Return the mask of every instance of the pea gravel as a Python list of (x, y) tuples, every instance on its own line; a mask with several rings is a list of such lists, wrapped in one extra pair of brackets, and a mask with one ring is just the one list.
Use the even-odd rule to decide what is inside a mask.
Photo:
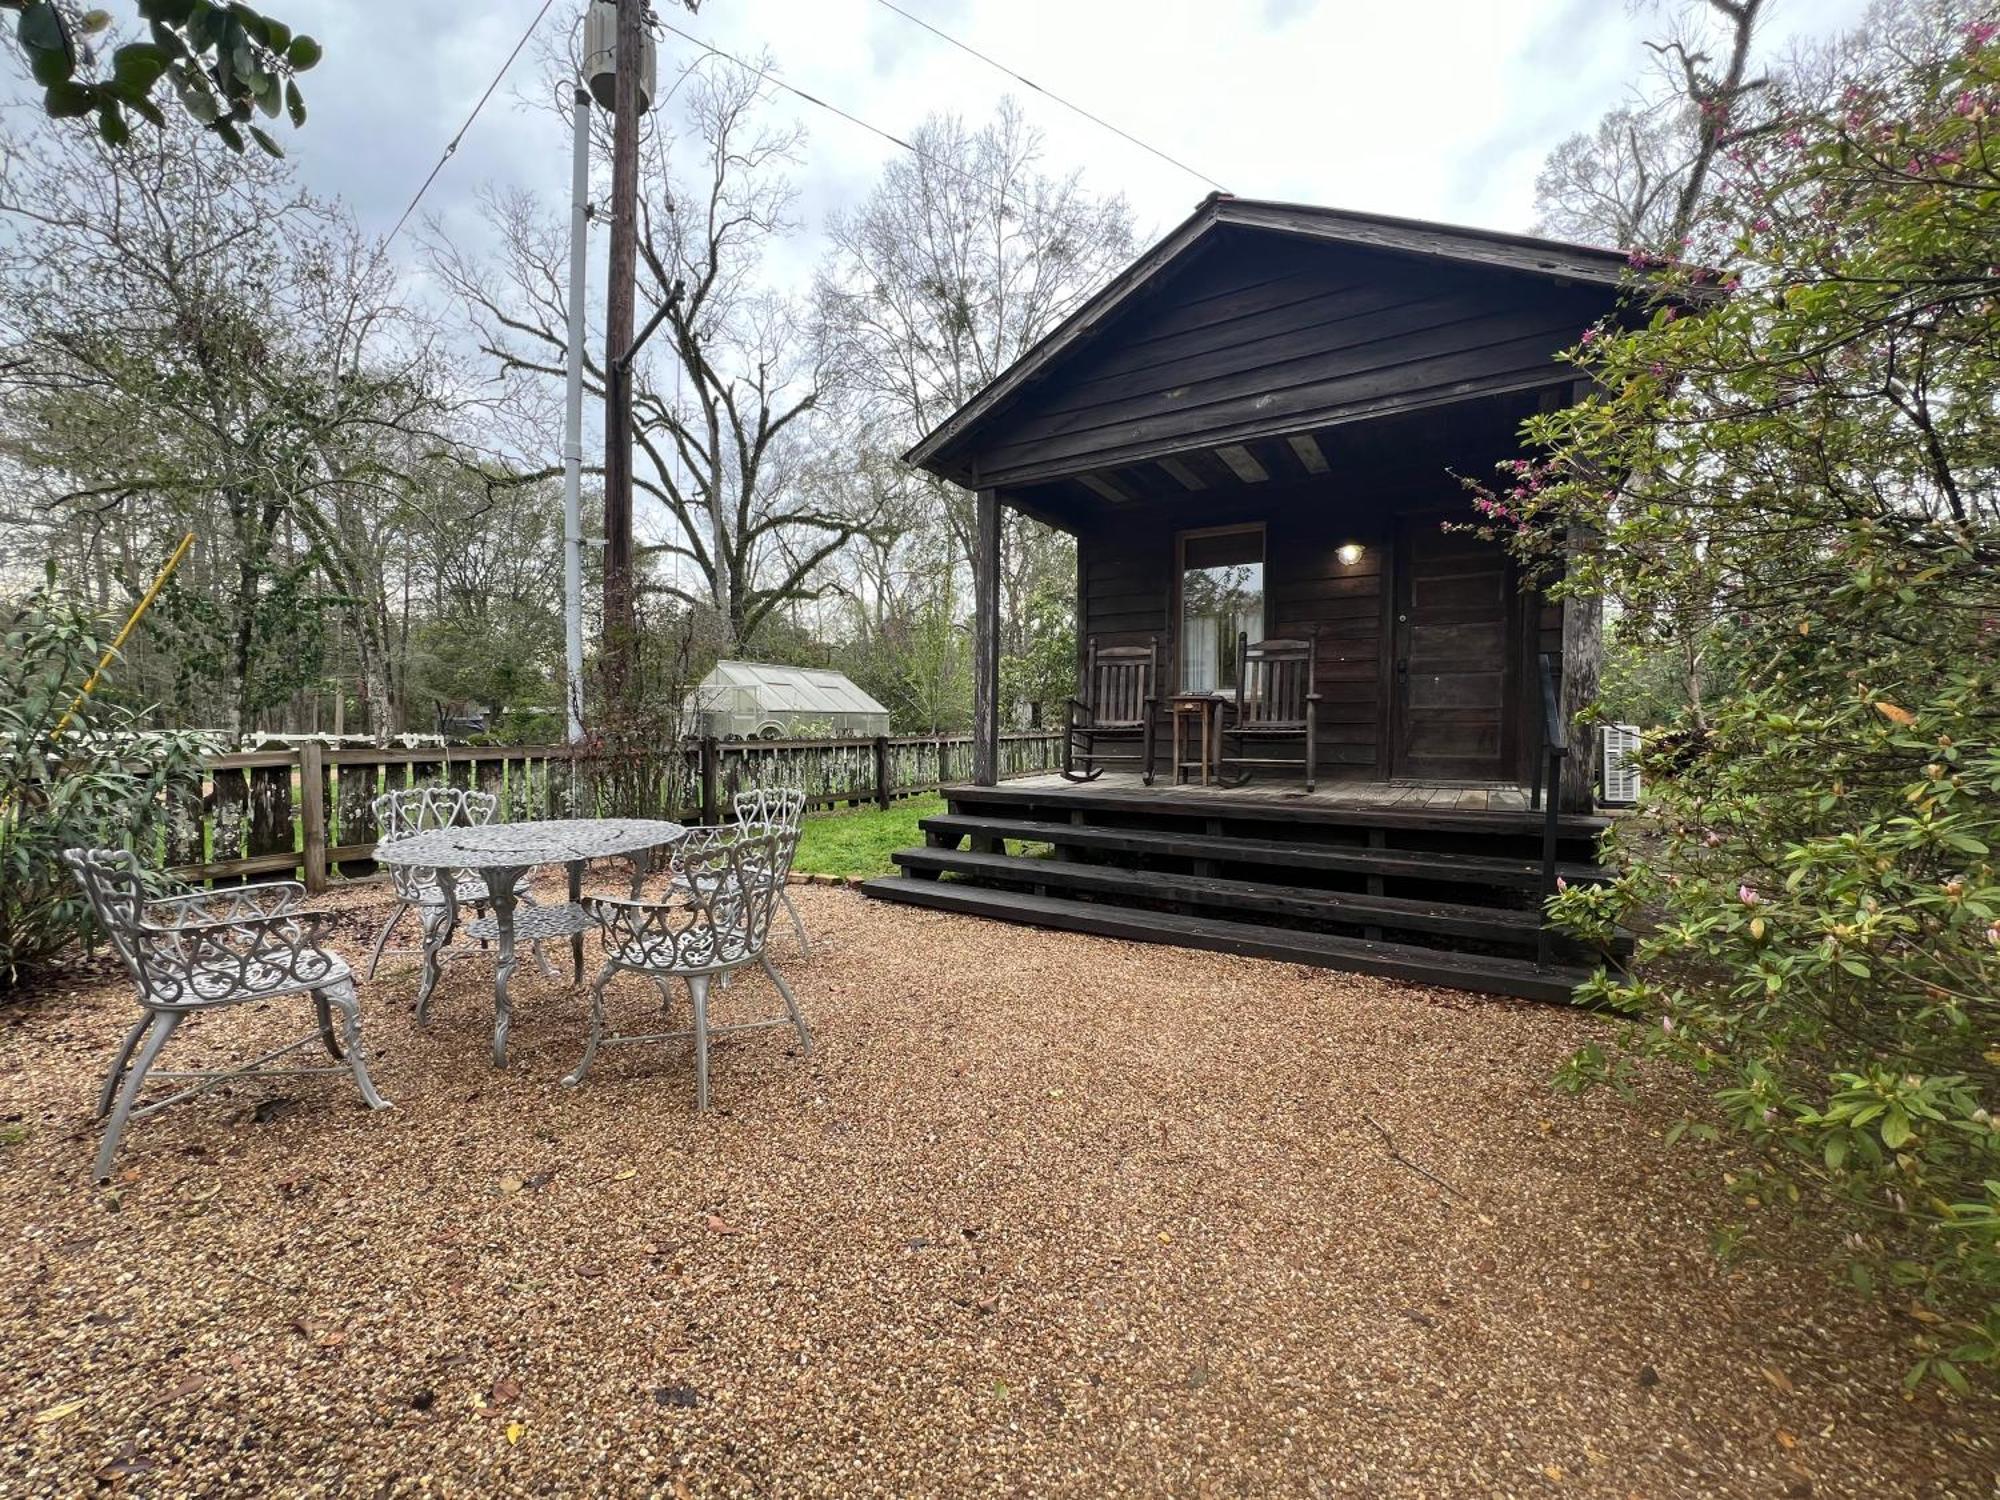
[[(816, 1030), (810, 1059), (777, 1029), (717, 1046), (714, 1114), (696, 1119), (687, 1049), (607, 1050), (582, 1089), (562, 1089), (584, 1030), (580, 994), (522, 967), (510, 1069), (489, 1068), (490, 967), (476, 959), (450, 969), (427, 1030), (413, 1026), (414, 964), (393, 958), (361, 993), (377, 1083), (397, 1108), (371, 1115), (339, 1078), (272, 1080), (236, 1086), (133, 1127), (111, 1189), (88, 1185), (93, 1084), (131, 1010), (121, 978), (95, 962), (0, 1019), (0, 1495), (649, 1494), (1600, 1496), (1993, 1496), (1997, 1403), (1900, 1391), (1909, 1323), (1831, 1288), (1802, 1242), (1794, 1258), (1723, 1267), (1708, 1252), (1716, 1164), (1658, 1143), (1670, 1100), (1566, 1099), (1546, 1085), (1559, 1058), (1604, 1027), (1586, 1015), (1266, 963), (1022, 929), (871, 903), (843, 888), (795, 891), (816, 943), (808, 962), (784, 934), (773, 945)], [(244, 1057), (300, 1020), (302, 1006), (199, 1019), (182, 1056)], [(344, 891), (338, 946), (359, 956), (383, 908), (374, 890)], [(720, 996), (722, 1020), (773, 999), (760, 977)], [(612, 992), (627, 1022), (640, 1021), (651, 992), (630, 980)]]

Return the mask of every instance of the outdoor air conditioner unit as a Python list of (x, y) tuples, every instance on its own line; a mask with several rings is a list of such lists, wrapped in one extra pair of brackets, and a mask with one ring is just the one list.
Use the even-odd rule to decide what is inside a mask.
[(1606, 724), (1600, 730), (1601, 762), (1601, 801), (1607, 805), (1630, 806), (1639, 802), (1641, 791), (1641, 774), (1633, 758), (1641, 745), (1640, 729), (1636, 725)]

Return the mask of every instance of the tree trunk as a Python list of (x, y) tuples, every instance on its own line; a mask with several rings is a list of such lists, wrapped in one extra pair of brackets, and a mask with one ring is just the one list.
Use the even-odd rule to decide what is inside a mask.
[[(1594, 804), (1595, 709), (1604, 655), (1601, 594), (1594, 589), (1587, 594), (1570, 593), (1563, 601), (1563, 642), (1560, 712), (1568, 736), (1569, 752), (1562, 771), (1560, 804), (1564, 811), (1589, 812)], [(1572, 560), (1595, 550), (1602, 540), (1589, 526), (1571, 524), (1566, 540), (1566, 553)]]

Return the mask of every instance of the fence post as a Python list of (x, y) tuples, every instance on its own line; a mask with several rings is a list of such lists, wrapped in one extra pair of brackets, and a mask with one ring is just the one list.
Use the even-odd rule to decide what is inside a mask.
[(701, 822), (706, 825), (714, 825), (720, 822), (718, 777), (719, 748), (716, 736), (704, 735), (699, 741), (700, 803)]
[(873, 747), (876, 787), (876, 801), (879, 808), (885, 812), (891, 807), (893, 790), (891, 779), (891, 769), (889, 739), (884, 735), (874, 736)]
[(299, 745), (297, 753), (300, 771), (304, 885), (310, 893), (322, 893), (327, 887), (327, 832), (325, 795), (326, 787), (323, 746), (315, 740), (307, 740)]

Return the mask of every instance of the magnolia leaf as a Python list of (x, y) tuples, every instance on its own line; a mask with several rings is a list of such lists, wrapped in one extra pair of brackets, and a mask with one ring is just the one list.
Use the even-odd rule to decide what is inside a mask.
[(16, 36), (26, 49), (55, 51), (67, 55), (70, 51), (68, 39), (55, 6), (46, 0), (34, 0), (21, 10)]
[(49, 87), (44, 94), (44, 110), (51, 118), (75, 118), (89, 113), (98, 105), (94, 91), (72, 82), (62, 82)]
[(286, 60), (295, 71), (307, 71), (317, 64), (323, 54), (320, 46), (310, 35), (301, 35), (292, 39), (285, 53)]

